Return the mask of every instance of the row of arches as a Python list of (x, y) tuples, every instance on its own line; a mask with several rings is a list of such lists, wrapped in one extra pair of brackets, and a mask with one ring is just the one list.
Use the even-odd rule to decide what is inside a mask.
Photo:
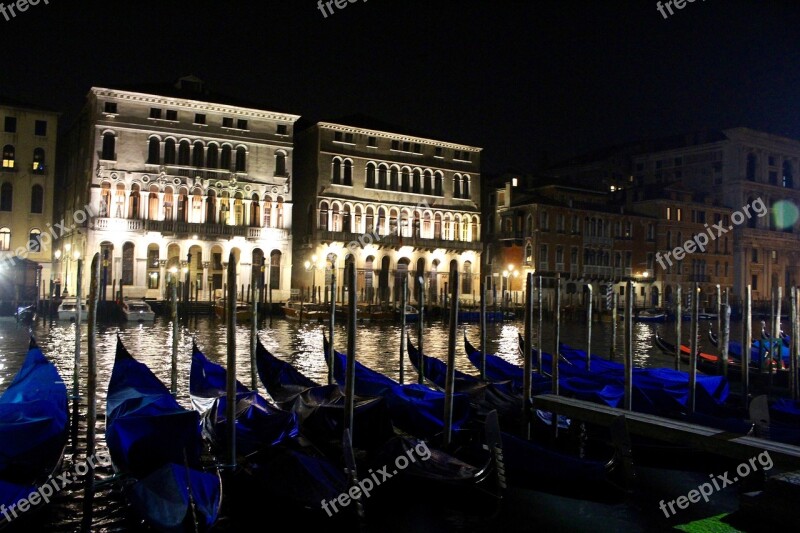
[(745, 178), (749, 181), (756, 182), (754, 181), (766, 182), (771, 185), (780, 186), (784, 188), (794, 188), (794, 166), (790, 160), (786, 159), (781, 164), (779, 174), (773, 155), (769, 159), (769, 166), (775, 168), (775, 170), (768, 170), (767, 181), (762, 178), (760, 170), (760, 161), (756, 154), (751, 152), (746, 156), (745, 171)]
[(317, 218), (318, 222), (317, 227), (324, 231), (330, 231), (369, 234), (462, 241), (471, 242), (479, 238), (479, 219), (478, 215), (414, 209), (356, 204), (320, 201)]
[(271, 228), (284, 228), (285, 204), (282, 196), (273, 197), (266, 193), (262, 198), (255, 192), (247, 198), (242, 191), (238, 191), (231, 196), (227, 190), (218, 194), (213, 188), (205, 191), (199, 187), (190, 188), (185, 186), (180, 187), (151, 185), (145, 188), (135, 182), (131, 184), (129, 190), (124, 183), (118, 183), (112, 190), (112, 184), (106, 181), (101, 184), (99, 216), (119, 218), (157, 220), (174, 220), (182, 222), (232, 225)]

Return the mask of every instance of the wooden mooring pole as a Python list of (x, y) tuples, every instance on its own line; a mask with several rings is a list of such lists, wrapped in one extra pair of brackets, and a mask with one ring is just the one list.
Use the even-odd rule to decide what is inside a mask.
[(336, 289), (336, 276), (331, 276), (330, 301), (330, 313), (328, 327), (329, 346), (327, 355), (328, 361), (328, 384), (330, 385), (334, 383), (334, 341), (335, 333)]
[(449, 278), (451, 294), (448, 345), (447, 370), (445, 388), (445, 400), (444, 429), (443, 442), (445, 447), (449, 446), (452, 441), (453, 417), (453, 402), (455, 382), (455, 367), (456, 341), (458, 321), (458, 311), (459, 277), (456, 265), (451, 265)]
[(676, 289), (676, 321), (675, 330), (676, 334), (675, 355), (675, 370), (680, 370), (681, 362), (682, 323), (682, 290), (679, 284)]
[(88, 301), (87, 364), (87, 425), (86, 448), (86, 466), (85, 489), (83, 505), (82, 530), (89, 532), (93, 518), (93, 507), (95, 486), (94, 477), (94, 466), (96, 422), (97, 372), (97, 350), (96, 346), (97, 332), (97, 310), (99, 302), (100, 272), (100, 254), (98, 251), (93, 257), (91, 264), (90, 292)]
[(227, 270), (227, 287), (225, 315), (226, 319), (227, 362), (226, 375), (226, 419), (228, 435), (227, 449), (228, 453), (228, 467), (235, 470), (237, 461), (236, 450), (236, 427), (235, 423), (236, 407), (236, 305), (237, 301), (236, 266), (236, 260), (232, 251), (229, 255)]

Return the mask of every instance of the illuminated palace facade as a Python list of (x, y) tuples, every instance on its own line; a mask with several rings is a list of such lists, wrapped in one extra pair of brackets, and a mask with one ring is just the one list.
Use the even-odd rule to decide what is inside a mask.
[(448, 285), (451, 265), (456, 265), (461, 279), (459, 300), (466, 303), (478, 300), (481, 250), (480, 227), (480, 148), (398, 133), (396, 128), (378, 123), (367, 117), (358, 116), (334, 122), (319, 122), (299, 133), (296, 142), (296, 183), (304, 193), (296, 196), (293, 285), (301, 298), (310, 299), (314, 288), (323, 302), (334, 275), (337, 280), (337, 299), (343, 299), (349, 288), (343, 274), (346, 263), (354, 260), (357, 270), (357, 293), (359, 301), (380, 304), (393, 304), (399, 301), (403, 280), (407, 279), (410, 301), (416, 301), (421, 277), (428, 304), (441, 302)]
[[(221, 298), (229, 252), (237, 258), (237, 287), (247, 299), (253, 286), (271, 287), (275, 301), (289, 298), (292, 257), (292, 161), (294, 125), (299, 116), (233, 105), (205, 91), (201, 80), (187, 76), (174, 85), (132, 90), (92, 88), (81, 116), (67, 138), (60, 215), (69, 221), (79, 212), (86, 212), (87, 219), (63, 240), (64, 262), (74, 264), (76, 252), (87, 258), (100, 251), (106, 286), (122, 284), (124, 296), (163, 299), (169, 281), (181, 281), (193, 299), (208, 300)], [(75, 280), (68, 280), (68, 291), (74, 295)], [(84, 284), (88, 279), (88, 267), (84, 272)]]

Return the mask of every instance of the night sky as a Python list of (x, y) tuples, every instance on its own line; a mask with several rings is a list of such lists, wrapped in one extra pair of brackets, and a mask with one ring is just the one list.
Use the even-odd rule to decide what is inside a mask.
[(116, 1), (44, 0), (7, 22), (0, 14), (1, 95), (64, 111), (64, 123), (73, 120), (90, 87), (173, 81), (183, 74), (197, 74), (217, 92), (316, 120), (363, 113), (434, 138), (484, 147), (484, 171), (531, 170), (547, 156), (553, 160), (618, 143), (699, 129), (748, 126), (800, 139), (798, 107), (800, 88), (800, 1), (695, 0), (665, 20), (652, 1), (462, 1), (359, 0), (323, 18), (315, 0), (194, 2), (173, 0), (124, 2)]

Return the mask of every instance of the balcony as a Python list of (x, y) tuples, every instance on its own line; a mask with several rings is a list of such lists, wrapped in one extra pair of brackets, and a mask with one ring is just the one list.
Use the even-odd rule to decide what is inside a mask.
[(523, 240), (523, 231), (504, 231), (497, 234), (497, 238), (500, 240)]
[(389, 235), (379, 235), (375, 233), (359, 233), (321, 230), (317, 229), (314, 233), (314, 238), (319, 241), (326, 242), (331, 242), (335, 241), (347, 243), (352, 242), (369, 244), (370, 242), (378, 246), (408, 246), (433, 250), (438, 249), (444, 249), (456, 251), (465, 251), (470, 250), (479, 251), (482, 247), (480, 241), (458, 241), (432, 238), (414, 237), (401, 237), (395, 234)]
[(588, 246), (596, 246), (611, 247), (613, 243), (613, 239), (611, 237), (597, 236), (584, 236), (584, 244)]
[(269, 239), (286, 240), (289, 236), (288, 230), (284, 229), (240, 226), (233, 226), (220, 224), (191, 223), (180, 221), (167, 220), (163, 221), (97, 217), (90, 219), (89, 229), (104, 231), (130, 231), (134, 232), (149, 231), (161, 233), (167, 235), (196, 235), (207, 238), (222, 238), (229, 239), (233, 237), (243, 237), (250, 240)]

